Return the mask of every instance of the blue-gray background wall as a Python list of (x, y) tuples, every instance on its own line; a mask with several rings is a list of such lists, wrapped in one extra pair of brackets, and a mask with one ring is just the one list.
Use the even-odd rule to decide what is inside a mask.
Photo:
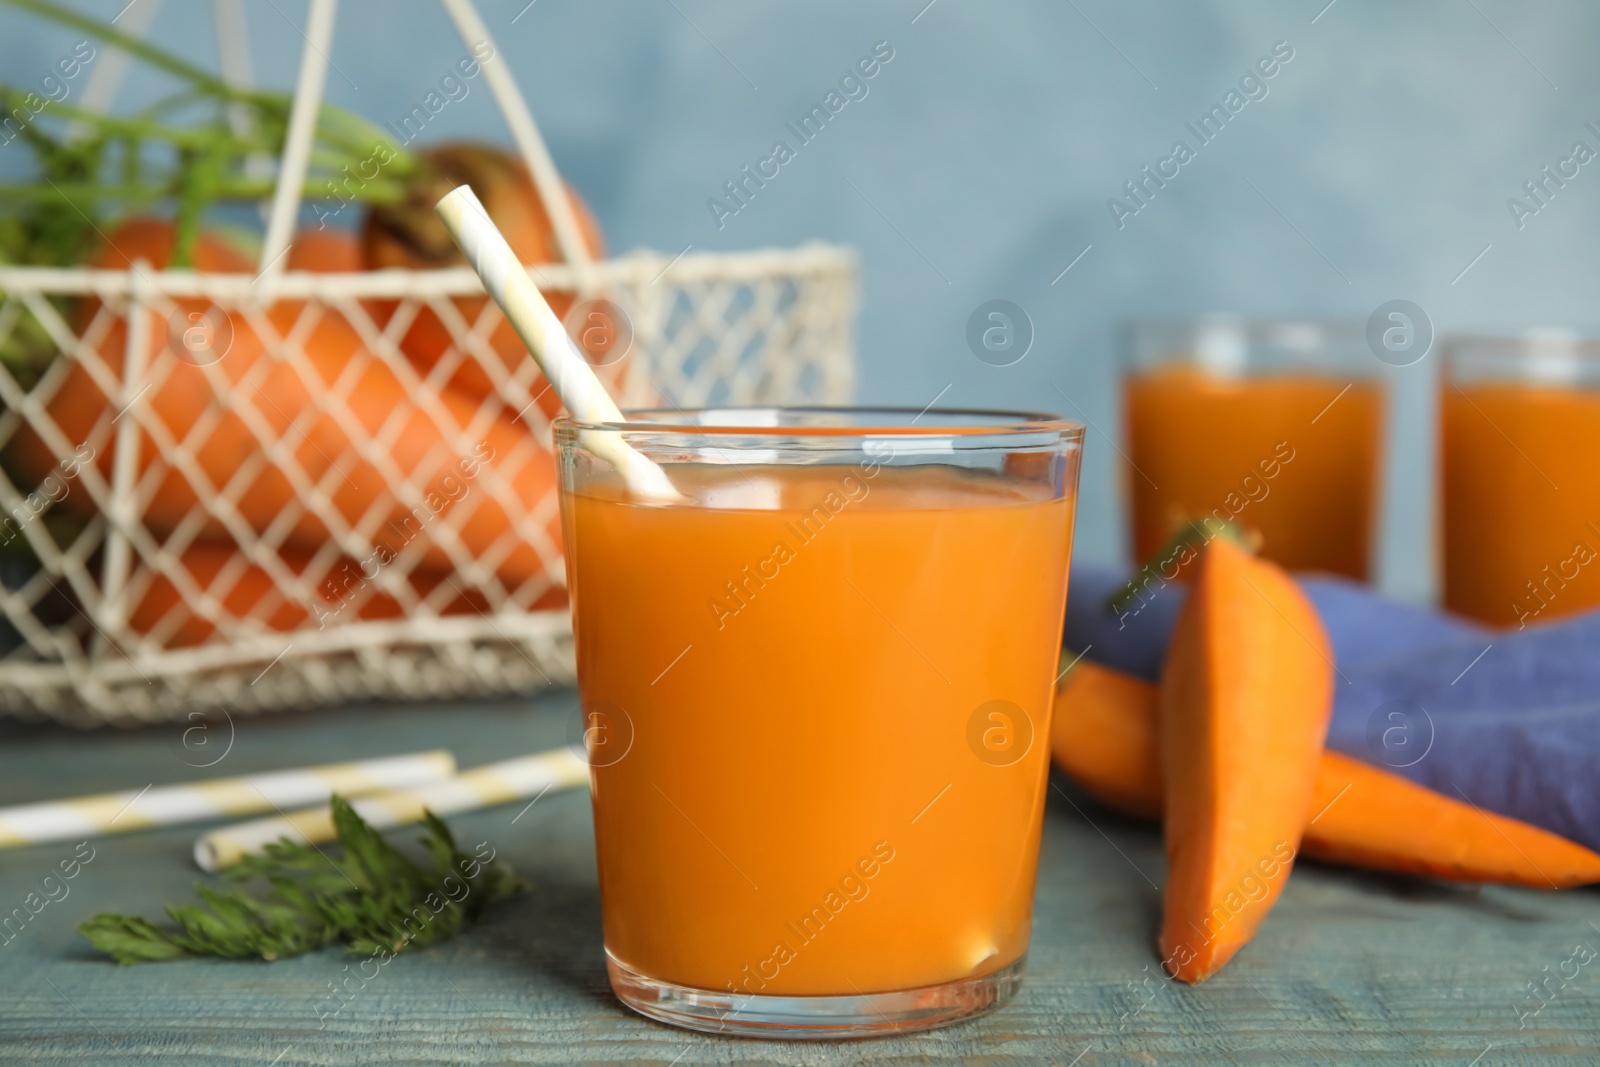
[[(1236, 2), (823, 0), (783, 4), (705, 0), (480, 0), (480, 10), (539, 118), (558, 164), (594, 207), (615, 249), (745, 249), (822, 238), (859, 247), (864, 265), (859, 400), (923, 406), (942, 393), (942, 404), (1080, 408), (1092, 423), (1079, 520), (1081, 556), (1119, 559), (1124, 526), (1117, 482), (1115, 325), (1126, 316), (1210, 311), (1365, 318), (1381, 302), (1404, 297), (1423, 306), (1439, 330), (1593, 324), (1600, 165), (1585, 168), (1519, 231), (1505, 202), (1580, 139), (1600, 149), (1585, 121), (1600, 121), (1600, 4), (1503, 0), (1240, 0)], [(327, 98), (382, 122), (396, 118), (426, 93), (465, 49), (431, 0), (347, 0), (341, 6)], [(1380, 582), (1396, 594), (1421, 598), (1432, 589), (1432, 386), (1436, 358), (1395, 372)], [(798, 157), (719, 230), (705, 202), (778, 139), (880, 40), (895, 57)], [(1153, 201), (1119, 230), (1105, 203), (1186, 131), (1280, 40), (1295, 57)], [(301, 47), (304, 0), (251, 0), (248, 13), (258, 81), (289, 86)], [(1021, 304), (1037, 330), (1031, 354), (1012, 367), (992, 368), (972, 356), (963, 337), (970, 312), (995, 296)], [(12, 84), (33, 81), (76, 37), (25, 14), (0, 10), (0, 69)], [(166, 0), (151, 36), (208, 65), (216, 53), (209, 3)], [(432, 123), (428, 137), (505, 137), (482, 81)], [(164, 88), (157, 78), (131, 79), (123, 103), (132, 107)], [(110, 18), (127, 0), (74, 0), (80, 9)], [(15, 174), (14, 149), (0, 153), (0, 174)]]

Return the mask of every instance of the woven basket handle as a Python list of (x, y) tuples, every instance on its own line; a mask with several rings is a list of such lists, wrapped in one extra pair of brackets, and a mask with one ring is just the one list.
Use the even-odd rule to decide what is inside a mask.
[(530, 109), (487, 29), (471, 0), (441, 0), (441, 4), (454, 23), (468, 48), (481, 41), (493, 47), (496, 61), (483, 64), (482, 69), (495, 101), (530, 172), (536, 188), (551, 218), (562, 259), (573, 266), (579, 277), (581, 290), (593, 288), (586, 281), (586, 270), (593, 262), (574, 207)]
[[(336, 0), (311, 0), (284, 154), (263, 243), (260, 271), (266, 278), (279, 273), (298, 218), (305, 175), (311, 151), (331, 47)], [(576, 213), (534, 118), (506, 63), (493, 61), (482, 66), (488, 84), (551, 219), (561, 257), (577, 271), (580, 290), (593, 290), (590, 267), (594, 264)], [(468, 47), (482, 40), (500, 53), (471, 0), (439, 0)]]
[(335, 0), (311, 0), (284, 151), (263, 242), (259, 272), (261, 278), (269, 279), (281, 273), (299, 214), (305, 177), (315, 134), (325, 80), (337, 4)]

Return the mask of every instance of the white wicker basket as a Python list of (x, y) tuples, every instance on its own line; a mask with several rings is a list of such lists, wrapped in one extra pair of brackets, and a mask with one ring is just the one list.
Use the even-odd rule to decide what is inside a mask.
[[(449, 328), (460, 360), (477, 360), (496, 385), (480, 414), (522, 410), (534, 440), (549, 444), (549, 427), (526, 382), (508, 376), (486, 340), (501, 319), (491, 303), (478, 322), (465, 322), (451, 298), (483, 293), (471, 270), (310, 275), (272, 269), (291, 237), (331, 34), (333, 0), (313, 0), (279, 188), (268, 222), (261, 277), (173, 272), (0, 268), (0, 339), (30, 314), (48, 331), (62, 355), (29, 391), (0, 366), (0, 450), (26, 426), (60, 459), (72, 493), (87, 494), (96, 514), (64, 542), (45, 523), (52, 504), (0, 472), (0, 502), (37, 562), (0, 567), (0, 613), (13, 632), (0, 664), (0, 712), (85, 725), (165, 720), (214, 709), (249, 711), (381, 697), (416, 698), (525, 691), (574, 678), (567, 609), (532, 609), (566, 580), (546, 533), (557, 506), (553, 491), (529, 513), (492, 470), (474, 484), (520, 522), (501, 539), (545, 540), (544, 573), (512, 589), (493, 570), (503, 544), (473, 555), (454, 536), (450, 511), (374, 576), (361, 596), (388, 596), (404, 608), (401, 618), (317, 624), (314, 612), (288, 632), (270, 620), (276, 610), (315, 608), (319, 584), (341, 560), (369, 558), (376, 522), (348, 521), (296, 461), (298, 441), (263, 421), (247, 387), (214, 375), (215, 407), (249, 424), (260, 457), (301, 490), (295, 507), (329, 530), (328, 542), (296, 571), (283, 563), (283, 531), (250, 529), (236, 507), (243, 482), (212, 484), (200, 467), (198, 434), (176, 441), (147, 402), (164, 357), (145, 367), (144, 332), (161, 329), (182, 298), (203, 298), (250, 327), (264, 342), (267, 361), (304, 366), (303, 332), (325, 315), (340, 315), (362, 336), (362, 358), (387, 365), (419, 408), (435, 411), (458, 456), (470, 453), (482, 425), (448, 416), (437, 395), (448, 366), (421, 376), (399, 350), (398, 339), (417, 310), (430, 307)], [(853, 381), (854, 256), (847, 250), (825, 245), (738, 254), (632, 254), (602, 262), (585, 261), (580, 240), (561, 241), (572, 262), (537, 269), (542, 289), (604, 294), (629, 313), (634, 337), (625, 407), (661, 397), (678, 406), (849, 402)], [(576, 222), (530, 115), (501, 63), (489, 83), (557, 223), (557, 236), (576, 234)], [(115, 402), (83, 442), (68, 439), (46, 409), (75, 363)], [(392, 441), (363, 431), (346, 394), (332, 388), (290, 419), (332, 418), (347, 432), (356, 459), (381, 470)], [(145, 520), (154, 480), (171, 470), (197, 490), (193, 520), (159, 530)], [(197, 582), (182, 559), (205, 525), (224, 528), (242, 552), (208, 582)], [(457, 580), (420, 594), (410, 581), (424, 545), (449, 557)], [(158, 626), (131, 627), (129, 615), (157, 582), (170, 583), (179, 601)], [(243, 616), (222, 604), (247, 567), (269, 575), (271, 591)], [(489, 37), (467, 0), (441, 0), (468, 42)], [(425, 487), (394, 472), (380, 507), (411, 507)], [(204, 619), (215, 632), (200, 644), (176, 648), (170, 638), (179, 618)], [(96, 296), (101, 307), (85, 321), (68, 321), (48, 298)], [(305, 302), (293, 326), (269, 325), (263, 309), (286, 299)], [(115, 457), (107, 476), (96, 463), (70, 460), (85, 445)], [(127, 321), (127, 345), (109, 352), (105, 334), (118, 319)], [(400, 302), (382, 325), (370, 310), (377, 299)], [(475, 597), (472, 613), (459, 612), (462, 586)]]

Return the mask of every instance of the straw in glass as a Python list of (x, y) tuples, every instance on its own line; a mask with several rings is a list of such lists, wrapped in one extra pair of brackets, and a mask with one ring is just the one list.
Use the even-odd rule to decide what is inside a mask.
[[(499, 305), (571, 415), (581, 421), (595, 423), (621, 423), (624, 417), (567, 333), (469, 186), (461, 185), (439, 200), (436, 210), (493, 299)], [(673, 501), (682, 499), (661, 467), (634, 449), (616, 432), (581, 431), (582, 446), (616, 466), (633, 494), (648, 500)]]

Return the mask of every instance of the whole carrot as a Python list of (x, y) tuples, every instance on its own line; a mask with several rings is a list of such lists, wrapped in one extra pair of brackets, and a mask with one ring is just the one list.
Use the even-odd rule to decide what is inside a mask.
[[(1310, 819), (1301, 841), (1302, 854), (1315, 859), (1377, 870), (1460, 881), (1497, 883), (1545, 889), (1600, 883), (1600, 854), (1552, 833), (1516, 819), (1489, 813), (1353, 758), (1325, 750), (1318, 767)], [(1159, 818), (1163, 797), (1157, 727), (1159, 693), (1155, 684), (1082, 660), (1071, 668), (1058, 685), (1052, 720), (1052, 756), (1056, 764), (1095, 798), (1130, 815)]]
[[(376, 559), (337, 558), (313, 574), (307, 590), (299, 596), (281, 588), (273, 573), (247, 558), (230, 542), (196, 541), (178, 557), (183, 574), (204, 593), (204, 600), (196, 601), (186, 583), (181, 590), (170, 574), (143, 562), (131, 574), (128, 587), (134, 598), (127, 622), (132, 629), (157, 641), (165, 649), (205, 644), (222, 626), (227, 636), (252, 630), (276, 632), (319, 628), (337, 622), (388, 620), (404, 617), (406, 609), (380, 578)], [(415, 596), (431, 600), (438, 615), (478, 614), (487, 609), (481, 591), (465, 589), (446, 573), (418, 569), (403, 578)], [(287, 571), (303, 577), (312, 566), (314, 553), (284, 546), (275, 553)], [(449, 593), (438, 592), (448, 581)]]

